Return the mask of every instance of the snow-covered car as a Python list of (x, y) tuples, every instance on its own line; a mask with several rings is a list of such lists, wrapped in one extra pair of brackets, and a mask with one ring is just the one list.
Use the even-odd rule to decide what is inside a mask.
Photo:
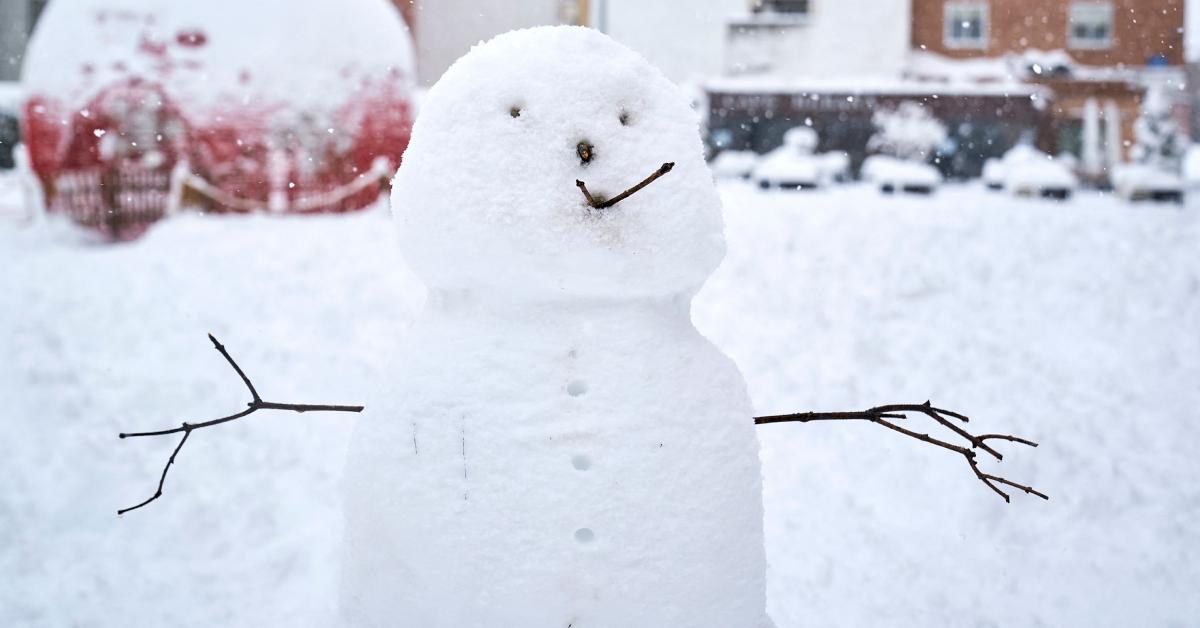
[(1014, 195), (1064, 200), (1069, 199), (1078, 186), (1078, 180), (1067, 160), (1053, 158), (1031, 146), (1026, 144), (1019, 144), (1011, 149), (998, 159), (990, 159), (985, 162), (982, 177), (987, 188), (996, 190), (1005, 189)]
[(775, 187), (790, 189), (813, 189), (848, 180), (850, 159), (848, 154), (840, 151), (817, 154), (802, 154), (789, 150), (784, 147), (767, 154), (754, 170), (753, 177), (760, 187), (764, 189)]
[(1017, 196), (1066, 200), (1070, 198), (1079, 185), (1077, 177), (1066, 165), (1048, 155), (1028, 146), (1018, 146), (1009, 151), (1004, 157), (1004, 189)]
[(765, 155), (754, 170), (753, 177), (762, 189), (777, 187), (795, 189), (811, 189), (849, 180), (850, 157), (846, 152), (836, 151), (818, 154), (814, 152), (819, 142), (818, 134), (811, 128), (802, 126), (791, 129), (784, 134), (782, 146)]
[(872, 155), (864, 161), (861, 172), (864, 179), (877, 185), (881, 191), (888, 194), (898, 192), (917, 194), (931, 194), (941, 185), (943, 178), (940, 172), (933, 166), (922, 162), (901, 159), (885, 155)]
[(777, 187), (789, 189), (815, 189), (824, 184), (821, 161), (815, 156), (797, 153), (785, 146), (768, 153), (756, 167), (753, 175), (760, 188), (766, 189)]
[(850, 155), (843, 151), (832, 151), (815, 155), (820, 162), (820, 165), (824, 179), (828, 182), (845, 182), (850, 180)]
[(775, 187), (790, 189), (814, 189), (826, 184), (822, 159), (813, 153), (819, 141), (816, 131), (808, 127), (795, 127), (784, 133), (782, 145), (766, 154), (754, 169), (753, 177), (760, 187), (764, 189)]
[(1000, 190), (1004, 189), (1005, 168), (1003, 161), (999, 158), (989, 158), (984, 162), (981, 177), (987, 189), (992, 190)]
[(1181, 176), (1144, 164), (1128, 164), (1113, 170), (1112, 182), (1117, 195), (1129, 201), (1146, 201), (1183, 203), (1185, 183)]
[(750, 177), (759, 161), (760, 157), (755, 151), (726, 150), (721, 152), (713, 158), (709, 165), (715, 177), (726, 179), (740, 178), (744, 179)]

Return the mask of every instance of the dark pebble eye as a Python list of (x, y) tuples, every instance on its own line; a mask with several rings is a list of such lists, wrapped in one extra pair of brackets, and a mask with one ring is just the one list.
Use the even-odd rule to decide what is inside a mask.
[(622, 111), (619, 115), (619, 122), (624, 126), (628, 126), (630, 117), (628, 112)]
[(520, 108), (513, 106), (509, 112), (511, 117), (515, 118), (520, 117), (522, 112)]

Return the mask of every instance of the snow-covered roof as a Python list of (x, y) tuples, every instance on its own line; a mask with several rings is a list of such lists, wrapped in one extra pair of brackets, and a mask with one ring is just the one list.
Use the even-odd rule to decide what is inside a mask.
[(804, 79), (763, 75), (714, 78), (705, 82), (707, 91), (740, 94), (781, 93), (820, 94), (881, 94), (911, 96), (996, 96), (1029, 97), (1040, 94), (1043, 90), (1037, 86), (1021, 83), (969, 83), (922, 81), (885, 77), (858, 77), (838, 79)]
[(51, 96), (69, 107), (82, 105), (104, 86), (136, 75), (162, 84), (186, 109), (229, 103), (267, 105), (284, 102), (298, 107), (329, 102), (341, 102), (366, 79), (398, 74), (412, 77), (413, 55), (407, 30), (397, 10), (387, 0), (257, 0), (206, 0), (188, 3), (169, 0), (57, 0), (49, 4), (30, 42), (22, 72), (27, 97)]
[(1078, 63), (1066, 51), (1030, 49), (1018, 54), (1009, 54), (1003, 56), (955, 59), (926, 51), (911, 51), (905, 74), (915, 80), (976, 84), (981, 83), (1018, 84), (1024, 81), (1035, 81), (1061, 77), (1074, 81), (1097, 82), (1123, 82), (1140, 85), (1163, 82), (1180, 83), (1183, 77), (1183, 69), (1174, 67), (1158, 67), (1118, 65), (1106, 66), (1092, 66)]

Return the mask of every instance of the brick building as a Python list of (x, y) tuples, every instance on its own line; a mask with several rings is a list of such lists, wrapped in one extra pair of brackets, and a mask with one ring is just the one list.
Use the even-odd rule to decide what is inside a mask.
[[(1124, 143), (1130, 141), (1142, 94), (1151, 85), (1174, 87), (1177, 93), (1184, 83), (1184, 0), (912, 0), (912, 49), (919, 56), (912, 73), (918, 79), (938, 78), (919, 71), (921, 53), (959, 62), (942, 64), (953, 72), (953, 66), (977, 68), (992, 59), (1001, 71), (1018, 75), (1023, 81), (1048, 88), (1051, 101), (1038, 132), (1038, 145), (1051, 153), (1068, 152), (1079, 154), (1083, 121), (1088, 99), (1107, 104), (1104, 124), (1119, 122)], [(1115, 108), (1120, 120), (1110, 120)]]

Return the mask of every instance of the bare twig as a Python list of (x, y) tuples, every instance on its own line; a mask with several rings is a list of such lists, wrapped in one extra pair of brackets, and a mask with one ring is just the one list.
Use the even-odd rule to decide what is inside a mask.
[[(1036, 442), (1010, 435), (996, 434), (972, 435), (947, 418), (952, 418), (965, 423), (969, 421), (968, 417), (958, 413), (932, 406), (927, 400), (924, 404), (896, 404), (879, 406), (860, 412), (811, 412), (755, 417), (755, 425), (789, 422), (804, 423), (822, 421), (855, 420), (869, 421), (910, 437), (962, 455), (978, 479), (1009, 503), (1011, 497), (996, 485), (1002, 484), (1048, 500), (1048, 496), (1028, 486), (1019, 484), (998, 476), (987, 474), (979, 469), (976, 449), (981, 449), (1001, 461), (1003, 457), (998, 451), (985, 443), (989, 440), (1002, 440), (1034, 447), (1039, 446)], [(970, 448), (958, 445), (902, 427), (891, 421), (907, 419), (907, 413), (919, 413), (929, 417), (968, 441)]]
[(663, 164), (655, 171), (640, 182), (614, 197), (605, 201), (601, 201), (593, 196), (588, 190), (585, 183), (577, 179), (576, 184), (584, 195), (588, 205), (593, 208), (598, 209), (606, 209), (613, 206), (644, 188), (654, 181), (672, 170), (674, 166), (674, 162), (668, 162)]
[(591, 207), (595, 208), (598, 204), (596, 199), (591, 195), (587, 188), (585, 183), (581, 180), (576, 180), (576, 184), (586, 198), (587, 204)]
[(121, 439), (139, 437), (161, 436), (179, 433), (184, 434), (164, 466), (155, 494), (135, 506), (118, 510), (118, 515), (141, 508), (161, 497), (165, 481), (170, 468), (192, 431), (221, 424), (245, 417), (259, 410), (287, 410), (301, 413), (310, 411), (359, 412), (363, 411), (363, 406), (311, 404), (295, 404), (272, 402), (263, 400), (248, 377), (230, 355), (224, 346), (210, 333), (208, 338), (242, 380), (253, 399), (247, 405), (247, 409), (224, 417), (198, 423), (183, 422), (180, 427), (161, 430), (118, 434)]

